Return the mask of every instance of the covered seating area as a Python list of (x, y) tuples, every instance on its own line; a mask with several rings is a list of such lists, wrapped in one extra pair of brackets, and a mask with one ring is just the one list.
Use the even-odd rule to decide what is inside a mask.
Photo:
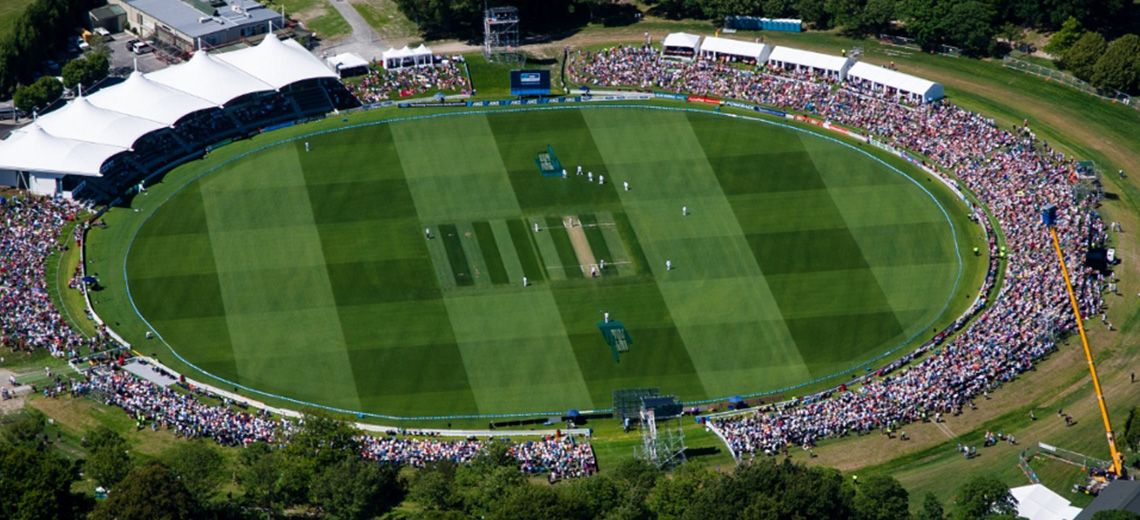
[(708, 59), (738, 61), (751, 64), (761, 64), (767, 61), (772, 48), (765, 44), (741, 41), (717, 37), (705, 37), (700, 47), (700, 54), (702, 58)]
[[(252, 134), (267, 126), (333, 110), (335, 102), (326, 82), (338, 82), (337, 74), (296, 42), (269, 36), (256, 46), (220, 55), (197, 51), (189, 61), (147, 74), (133, 72), (124, 81), (87, 96), (79, 96), (62, 107), (39, 117), (34, 123), (15, 131), (0, 143), (0, 181), (38, 194), (70, 197), (89, 180), (107, 180), (105, 196), (111, 196), (140, 179), (201, 155), (209, 145), (225, 139)], [(313, 103), (312, 96), (320, 96), (320, 103)]]
[(768, 66), (783, 69), (787, 71), (805, 72), (836, 82), (845, 81), (848, 71), (854, 62), (849, 58), (836, 56), (786, 47), (776, 46), (771, 52), (768, 58)]
[(415, 67), (430, 66), (434, 64), (434, 55), (431, 49), (422, 44), (413, 49), (406, 46), (400, 49), (391, 48), (382, 54), (383, 66), (385, 70), (399, 70), (404, 68)]
[(856, 90), (866, 91), (872, 95), (898, 98), (905, 101), (917, 104), (938, 100), (945, 96), (943, 85), (925, 79), (886, 68), (862, 62), (857, 62), (847, 71), (847, 80), (848, 86)]
[(684, 60), (692, 60), (696, 58), (701, 47), (701, 36), (682, 32), (668, 34), (664, 39), (662, 44), (663, 48), (663, 57)]

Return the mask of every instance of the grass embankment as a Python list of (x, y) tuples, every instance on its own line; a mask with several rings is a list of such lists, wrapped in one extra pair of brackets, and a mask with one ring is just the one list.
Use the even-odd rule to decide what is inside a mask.
[(335, 8), (330, 5), (329, 1), (341, 1), (339, 0), (266, 0), (262, 2), (274, 10), (279, 10), (283, 5), (287, 16), (301, 21), (307, 29), (314, 32), (319, 39), (326, 40), (333, 40), (351, 33), (351, 28), (348, 23)]

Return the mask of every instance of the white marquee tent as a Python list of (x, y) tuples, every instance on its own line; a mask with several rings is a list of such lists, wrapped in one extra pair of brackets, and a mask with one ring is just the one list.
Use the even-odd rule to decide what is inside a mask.
[(206, 100), (166, 86), (153, 81), (140, 72), (136, 71), (131, 73), (125, 81), (112, 87), (103, 89), (87, 97), (88, 101), (93, 105), (104, 109), (153, 120), (171, 126), (187, 115), (202, 110), (216, 108), (216, 104)]
[[(199, 50), (185, 63), (148, 74), (148, 78), (159, 83), (207, 100), (217, 105), (222, 106), (235, 99), (252, 93), (275, 90), (275, 88), (252, 75), (237, 68), (209, 54), (205, 51)], [(293, 64), (283, 63), (276, 63), (277, 68), (290, 68)]]
[(662, 43), (664, 56), (688, 59), (696, 58), (701, 46), (701, 37), (698, 35), (680, 32), (681, 33), (670, 33), (664, 38)]
[(864, 82), (866, 86), (878, 91), (897, 94), (915, 101), (924, 102), (933, 101), (944, 97), (944, 90), (942, 85), (928, 80), (882, 67), (863, 62), (857, 62), (851, 67), (847, 74), (848, 81), (854, 83)]
[(1034, 484), (1012, 488), (1009, 490), (1017, 502), (1017, 516), (1033, 520), (1072, 520), (1080, 513), (1081, 509), (1070, 505), (1070, 501), (1041, 484)]
[(768, 65), (797, 70), (811, 70), (840, 81), (844, 80), (849, 69), (853, 63), (853, 59), (780, 46), (775, 46), (768, 57)]
[(700, 53), (702, 57), (715, 59), (724, 56), (753, 60), (758, 63), (765, 63), (772, 49), (769, 45), (758, 43), (748, 42), (717, 37), (705, 37), (700, 47)]
[[(283, 42), (270, 33), (256, 46), (218, 55), (218, 59), (256, 78), (278, 90), (287, 85), (301, 81), (320, 78), (336, 78), (337, 74), (331, 70), (318, 58), (302, 48), (293, 40)], [(283, 67), (281, 63), (289, 63), (289, 67)]]
[(41, 172), (56, 174), (73, 174), (87, 176), (100, 176), (102, 164), (111, 157), (126, 150), (125, 148), (52, 136), (36, 123), (12, 134), (9, 138), (0, 142), (0, 169)]
[(405, 46), (400, 49), (391, 48), (381, 54), (385, 70), (397, 70), (408, 67), (428, 66), (433, 64), (434, 60), (434, 55), (431, 49), (422, 44), (414, 49)]

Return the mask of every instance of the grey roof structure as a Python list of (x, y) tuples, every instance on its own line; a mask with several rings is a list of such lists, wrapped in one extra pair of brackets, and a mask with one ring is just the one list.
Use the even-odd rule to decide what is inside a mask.
[(180, 0), (124, 0), (124, 2), (149, 15), (178, 32), (193, 38), (201, 37), (232, 28), (256, 24), (264, 24), (271, 21), (279, 23), (282, 15), (267, 8), (254, 0), (232, 0), (214, 9), (215, 14), (211, 16), (203, 10)]
[(1123, 510), (1140, 514), (1140, 481), (1122, 480), (1117, 480), (1112, 482), (1101, 491), (1094, 501), (1082, 510), (1075, 520), (1090, 520), (1098, 511), (1115, 510)]

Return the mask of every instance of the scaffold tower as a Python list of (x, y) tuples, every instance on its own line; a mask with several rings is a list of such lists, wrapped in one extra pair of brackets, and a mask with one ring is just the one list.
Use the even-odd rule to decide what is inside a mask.
[(654, 408), (647, 408), (643, 407), (640, 412), (640, 424), (642, 436), (642, 444), (635, 455), (640, 458), (662, 469), (676, 465), (685, 461), (685, 454), (684, 433), (681, 426), (679, 416), (665, 419), (665, 428), (659, 428)]
[(519, 45), (519, 15), (517, 7), (509, 6), (487, 8), (484, 13), (484, 56), (489, 61), (515, 63), (520, 62)]

